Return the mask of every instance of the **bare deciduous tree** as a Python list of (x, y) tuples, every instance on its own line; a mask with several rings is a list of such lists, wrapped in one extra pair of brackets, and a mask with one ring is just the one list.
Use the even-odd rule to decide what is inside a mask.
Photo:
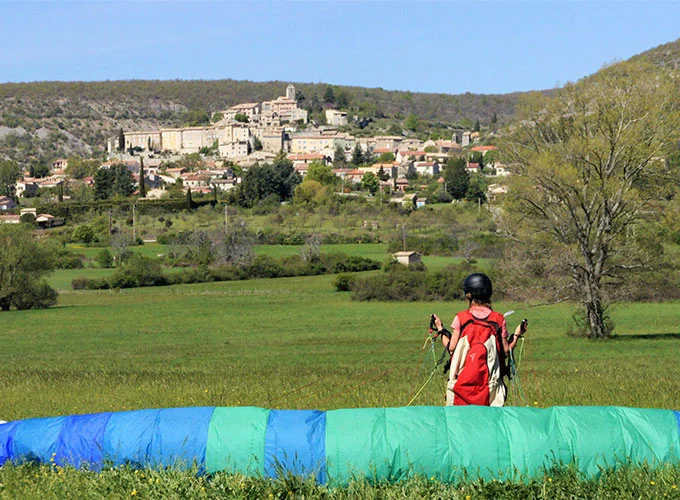
[(639, 223), (654, 208), (650, 202), (659, 196), (654, 185), (664, 181), (664, 166), (662, 158), (680, 137), (678, 82), (653, 66), (628, 63), (620, 63), (604, 69), (595, 75), (560, 90), (555, 98), (538, 98), (523, 107), (521, 119), (503, 149), (515, 171), (505, 210), (507, 230), (525, 243), (542, 242), (566, 269), (571, 281), (571, 296), (582, 302), (589, 336), (604, 337), (611, 333), (606, 321), (606, 298), (603, 291), (606, 284), (621, 278), (627, 269), (645, 264), (636, 250), (636, 239), (628, 237), (630, 227)]
[(244, 221), (242, 220), (230, 225), (228, 232), (221, 233), (220, 237), (215, 240), (213, 246), (213, 252), (216, 263), (229, 264), (237, 266), (241, 266), (249, 264), (254, 259), (254, 253), (253, 248), (254, 244), (252, 235), (248, 232)]

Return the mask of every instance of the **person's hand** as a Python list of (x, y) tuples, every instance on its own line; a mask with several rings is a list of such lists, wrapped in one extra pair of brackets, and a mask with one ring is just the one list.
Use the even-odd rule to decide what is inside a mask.
[(517, 337), (521, 337), (525, 334), (527, 330), (528, 324), (527, 320), (523, 320), (516, 328), (514, 334)]
[(432, 316), (434, 319), (434, 325), (436, 329), (437, 332), (441, 331), (443, 329), (443, 325), (441, 320), (436, 314), (432, 314)]

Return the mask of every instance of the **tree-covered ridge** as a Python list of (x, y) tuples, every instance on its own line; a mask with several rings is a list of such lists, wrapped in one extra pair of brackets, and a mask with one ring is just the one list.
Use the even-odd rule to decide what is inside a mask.
[[(0, 84), (0, 97), (4, 114), (8, 105), (27, 105), (34, 101), (41, 101), (40, 114), (28, 113), (33, 118), (57, 115), (74, 118), (93, 118), (100, 115), (122, 119), (129, 117), (124, 112), (168, 121), (178, 111), (189, 109), (202, 109), (212, 113), (240, 103), (270, 100), (280, 96), (289, 82), (274, 81), (266, 82), (227, 80), (139, 80), (92, 82), (41, 82)], [(370, 112), (386, 116), (412, 113), (423, 119), (453, 122), (463, 119), (489, 122), (494, 112), (502, 123), (511, 117), (520, 93), (487, 95), (467, 93), (458, 95), (385, 90), (381, 88), (369, 88), (345, 86), (333, 86), (322, 83), (294, 83), (302, 107), (309, 108), (330, 103), (359, 111), (363, 104), (372, 103)]]
[(661, 45), (632, 57), (630, 60), (633, 61), (645, 60), (662, 67), (672, 70), (676, 70), (680, 69), (680, 38), (678, 40)]
[[(195, 124), (192, 116), (212, 117), (229, 107), (240, 103), (270, 100), (282, 95), (288, 83), (279, 81), (260, 82), (225, 80), (135, 80), (92, 82), (37, 82), (0, 84), (0, 159), (11, 159), (27, 165), (38, 161), (77, 154), (87, 156), (103, 151), (106, 139), (117, 134), (121, 128), (127, 131), (146, 130)], [(394, 133), (402, 129), (412, 130), (418, 125), (422, 132), (442, 130), (452, 126), (471, 128), (478, 123), (484, 126), (500, 127), (512, 121), (520, 98), (527, 93), (517, 93), (498, 95), (425, 93), (312, 83), (295, 83), (299, 105), (308, 110), (313, 120), (321, 119), (322, 109), (335, 108), (347, 110), (350, 115), (374, 120), (378, 125), (365, 130), (363, 134)], [(677, 69), (680, 62), (680, 40), (654, 48), (632, 58), (646, 59), (666, 68)]]
[[(208, 118), (238, 103), (269, 101), (283, 94), (288, 82), (258, 82), (227, 80), (205, 81), (129, 81), (97, 82), (41, 82), (0, 84), (0, 158), (9, 158), (26, 164), (41, 158), (53, 158), (72, 154), (89, 155), (103, 150), (106, 139), (117, 134), (119, 130), (146, 130), (195, 124), (192, 117), (198, 113)], [(345, 109), (358, 116), (381, 121), (375, 132), (387, 132), (393, 122), (397, 130), (411, 116), (417, 117), (423, 125), (435, 128), (460, 124), (471, 128), (475, 122), (504, 124), (510, 121), (520, 94), (500, 95), (465, 94), (461, 95), (431, 94), (319, 84), (296, 83), (299, 105), (310, 111), (315, 119), (321, 118), (322, 110), (335, 107)]]

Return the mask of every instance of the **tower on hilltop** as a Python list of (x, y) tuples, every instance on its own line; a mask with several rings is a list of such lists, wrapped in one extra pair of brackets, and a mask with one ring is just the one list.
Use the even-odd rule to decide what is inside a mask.
[(295, 86), (293, 84), (289, 84), (286, 89), (286, 98), (291, 100), (295, 100), (296, 96)]

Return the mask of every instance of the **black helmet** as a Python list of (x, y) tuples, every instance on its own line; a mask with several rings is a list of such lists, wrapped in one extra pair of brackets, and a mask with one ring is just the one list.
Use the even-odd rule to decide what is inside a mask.
[(489, 300), (492, 294), (492, 283), (490, 279), (487, 275), (480, 273), (474, 273), (465, 278), (463, 285), (463, 290), (465, 294), (470, 293), (473, 299), (480, 299)]

